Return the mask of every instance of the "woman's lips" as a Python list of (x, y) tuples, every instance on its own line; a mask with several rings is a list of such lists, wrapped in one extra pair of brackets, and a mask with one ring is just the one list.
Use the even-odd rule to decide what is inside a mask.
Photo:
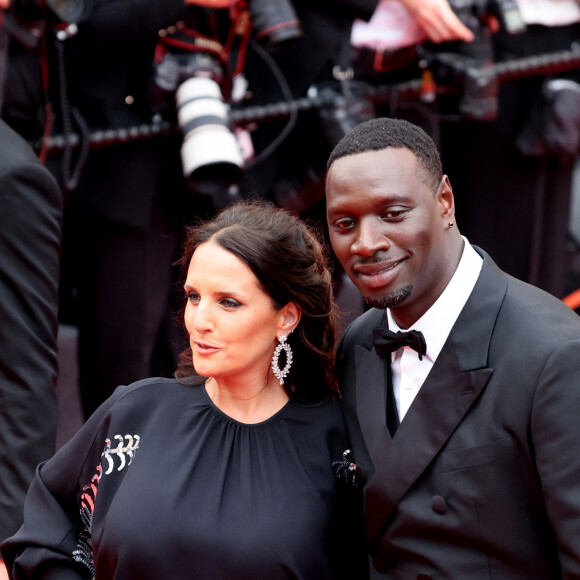
[(216, 346), (206, 343), (195, 341), (193, 343), (196, 352), (200, 354), (212, 354), (220, 350), (220, 347)]

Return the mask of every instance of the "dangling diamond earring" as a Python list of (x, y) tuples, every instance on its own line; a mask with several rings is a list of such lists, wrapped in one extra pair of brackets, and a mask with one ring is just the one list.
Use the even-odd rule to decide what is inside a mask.
[[(288, 374), (292, 365), (293, 357), (292, 351), (290, 345), (286, 342), (287, 338), (286, 334), (279, 337), (279, 343), (274, 352), (272, 359), (272, 369), (274, 374), (282, 386), (284, 383), (284, 379)], [(282, 351), (283, 349), (286, 354), (286, 362), (284, 368), (280, 370), (279, 363), (279, 357)]]

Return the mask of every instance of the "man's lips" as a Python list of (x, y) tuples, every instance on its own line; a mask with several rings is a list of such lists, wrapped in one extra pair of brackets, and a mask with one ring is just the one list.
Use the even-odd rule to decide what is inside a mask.
[(405, 259), (393, 260), (385, 262), (362, 264), (356, 264), (351, 268), (356, 277), (366, 286), (372, 288), (378, 288), (388, 285), (396, 275), (400, 265)]

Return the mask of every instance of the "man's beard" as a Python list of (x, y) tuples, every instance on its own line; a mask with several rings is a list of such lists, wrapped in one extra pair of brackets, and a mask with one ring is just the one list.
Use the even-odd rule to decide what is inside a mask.
[(369, 306), (380, 309), (393, 308), (404, 302), (411, 294), (413, 289), (412, 284), (398, 289), (386, 296), (382, 297), (364, 297), (364, 302)]

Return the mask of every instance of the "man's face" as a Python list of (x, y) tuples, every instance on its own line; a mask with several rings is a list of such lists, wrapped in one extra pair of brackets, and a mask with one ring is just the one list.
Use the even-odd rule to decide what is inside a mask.
[(404, 327), (410, 326), (434, 303), (449, 281), (457, 264), (451, 257), (451, 247), (446, 237), (447, 224), (453, 216), (453, 195), (445, 177), (436, 193), (421, 180), (424, 171), (413, 153), (405, 148), (389, 148), (344, 157), (334, 161), (329, 171), (326, 185), (327, 215), (331, 244), (343, 267), (368, 303), (379, 308), (392, 308), (396, 321)]

